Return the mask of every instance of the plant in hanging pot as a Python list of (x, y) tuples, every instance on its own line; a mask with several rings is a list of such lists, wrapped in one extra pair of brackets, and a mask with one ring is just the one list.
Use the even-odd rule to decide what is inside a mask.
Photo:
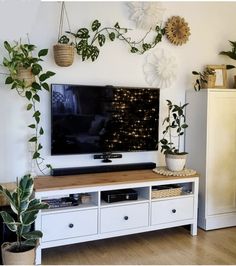
[[(183, 151), (180, 151), (181, 139), (184, 136), (185, 130), (188, 126), (185, 121), (186, 121), (184, 112), (186, 107), (189, 104), (179, 105), (174, 104), (169, 100), (167, 100), (168, 114), (166, 118), (164, 118), (162, 125), (166, 125), (166, 126), (163, 132), (163, 138), (159, 141), (161, 144), (161, 152), (165, 153), (166, 166), (168, 170), (173, 171), (180, 171), (184, 169), (186, 161), (187, 152)], [(174, 141), (177, 140), (177, 144), (175, 147)]]
[(42, 67), (40, 63), (43, 61), (43, 57), (47, 55), (49, 49), (42, 49), (34, 56), (36, 52), (36, 46), (31, 44), (24, 44), (17, 42), (11, 45), (6, 40), (3, 45), (8, 53), (8, 57), (3, 57), (3, 66), (9, 71), (6, 74), (5, 84), (10, 85), (12, 90), (15, 89), (19, 95), (27, 100), (27, 104), (26, 109), (32, 112), (33, 123), (27, 126), (34, 132), (31, 136), (28, 141), (33, 146), (32, 159), (36, 164), (39, 170), (44, 174), (44, 170), (51, 167), (48, 163), (45, 167), (43, 163), (44, 159), (41, 155), (41, 151), (43, 147), (40, 142), (40, 138), (44, 133), (43, 129), (40, 125), (41, 113), (38, 109), (36, 104), (40, 102), (40, 92), (43, 90), (49, 91), (49, 84), (45, 81), (56, 73), (49, 71), (44, 72)]
[[(231, 51), (222, 51), (218, 54), (222, 55), (225, 55), (234, 60), (236, 60), (236, 41), (229, 41), (231, 46)], [(228, 70), (235, 68), (236, 68), (234, 65), (228, 65), (227, 63), (226, 68)], [(234, 88), (236, 88), (236, 75), (234, 75)]]
[(16, 234), (16, 242), (9, 243), (9, 242), (3, 244), (1, 248), (2, 252), (3, 264), (6, 265), (14, 265), (18, 264), (23, 265), (31, 265), (35, 264), (35, 252), (37, 244), (38, 239), (42, 237), (42, 232), (37, 230), (32, 230), (33, 224), (37, 217), (38, 212), (42, 209), (48, 208), (47, 204), (41, 202), (37, 199), (32, 198), (33, 190), (33, 178), (29, 175), (25, 175), (18, 181), (17, 179), (17, 184), (16, 189), (12, 192), (0, 185), (0, 191), (9, 203), (12, 211), (11, 212), (1, 211), (0, 214), (4, 222), (10, 230)]

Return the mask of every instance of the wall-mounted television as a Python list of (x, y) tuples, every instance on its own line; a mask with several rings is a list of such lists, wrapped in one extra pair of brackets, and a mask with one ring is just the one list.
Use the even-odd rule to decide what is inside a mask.
[(93, 153), (118, 152), (125, 152), (148, 151), (156, 150), (158, 146), (159, 116), (159, 103), (160, 93), (159, 89), (147, 88), (140, 88), (85, 85), (51, 84), (51, 155), (64, 155)]

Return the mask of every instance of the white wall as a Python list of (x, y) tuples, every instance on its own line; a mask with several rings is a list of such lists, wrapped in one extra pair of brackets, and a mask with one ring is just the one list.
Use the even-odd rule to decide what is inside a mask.
[[(21, 39), (26, 42), (26, 33), (29, 33), (31, 43), (36, 44), (40, 49), (49, 47), (50, 51), (44, 63), (45, 69), (58, 73), (50, 81), (50, 83), (94, 84), (101, 85), (108, 84), (117, 85), (147, 87), (143, 73), (143, 66), (146, 56), (132, 55), (124, 44), (118, 41), (114, 43), (105, 45), (101, 50), (101, 54), (96, 62), (83, 62), (77, 57), (73, 65), (68, 68), (61, 68), (55, 65), (52, 52), (52, 46), (57, 41), (60, 7), (60, 2), (41, 2), (37, 0), (0, 0), (0, 52), (1, 58), (5, 53), (2, 44), (4, 40), (12, 41)], [(235, 63), (224, 57), (218, 55), (219, 51), (229, 49), (228, 40), (236, 40), (235, 26), (236, 22), (236, 3), (232, 2), (162, 2), (166, 10), (164, 17), (164, 22), (172, 15), (183, 16), (191, 28), (191, 35), (188, 43), (178, 47), (171, 44), (164, 38), (163, 42), (157, 45), (155, 49), (166, 49), (176, 56), (178, 64), (178, 78), (172, 86), (161, 91), (161, 117), (165, 112), (165, 99), (170, 99), (176, 102), (184, 102), (185, 90), (193, 87), (191, 70), (201, 70), (207, 64)], [(0, 182), (9, 182), (26, 173), (30, 170), (30, 156), (27, 141), (29, 134), (27, 127), (30, 117), (25, 110), (25, 101), (4, 85), (4, 76), (0, 76)], [(113, 25), (117, 22), (126, 27), (135, 28), (134, 23), (129, 20), (129, 12), (126, 2), (67, 2), (67, 9), (70, 19), (71, 29), (75, 30), (80, 27), (89, 25), (94, 19), (98, 19), (105, 25)], [(50, 95), (46, 92), (41, 95), (40, 109), (42, 113), (42, 125), (46, 131), (42, 141), (44, 147), (43, 154), (47, 163), (51, 163), (55, 167), (64, 167), (100, 164), (92, 159), (92, 155), (70, 156), (50, 156)], [(144, 153), (125, 153), (122, 159), (114, 161), (114, 163), (123, 163), (149, 161), (154, 161), (159, 164), (163, 164), (163, 158), (158, 152), (148, 152)], [(137, 31), (137, 39), (142, 36), (143, 32)], [(233, 70), (227, 74), (232, 76)], [(5, 72), (2, 67), (0, 72)]]

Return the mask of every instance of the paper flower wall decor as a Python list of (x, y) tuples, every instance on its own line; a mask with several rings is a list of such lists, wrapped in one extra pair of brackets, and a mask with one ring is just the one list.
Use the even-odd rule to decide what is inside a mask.
[(136, 26), (137, 28), (141, 28), (147, 30), (157, 25), (157, 24), (160, 25), (162, 21), (163, 16), (165, 9), (163, 8), (161, 3), (155, 2), (140, 2), (136, 1), (138, 2), (133, 2), (127, 3), (128, 6), (130, 10), (130, 19), (136, 22)]
[(175, 57), (171, 56), (170, 55), (170, 54), (161, 49), (153, 53), (148, 54), (143, 69), (145, 77), (146, 82), (150, 85), (161, 89), (165, 88), (170, 87), (173, 82), (176, 78), (177, 70), (177, 65)]
[(166, 24), (165, 29), (166, 35), (170, 42), (176, 45), (181, 45), (187, 42), (190, 35), (190, 29), (187, 22), (185, 22), (184, 18), (182, 18), (178, 16), (174, 16), (170, 18), (169, 18)]

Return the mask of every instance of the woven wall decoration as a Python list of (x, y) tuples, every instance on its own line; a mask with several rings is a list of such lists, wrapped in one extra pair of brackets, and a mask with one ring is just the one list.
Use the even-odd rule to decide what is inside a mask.
[(173, 17), (169, 18), (167, 22), (165, 27), (166, 35), (169, 41), (175, 45), (181, 45), (187, 42), (191, 33), (190, 34), (190, 29), (187, 22), (185, 22), (184, 18), (182, 18), (178, 16), (171, 16)]

